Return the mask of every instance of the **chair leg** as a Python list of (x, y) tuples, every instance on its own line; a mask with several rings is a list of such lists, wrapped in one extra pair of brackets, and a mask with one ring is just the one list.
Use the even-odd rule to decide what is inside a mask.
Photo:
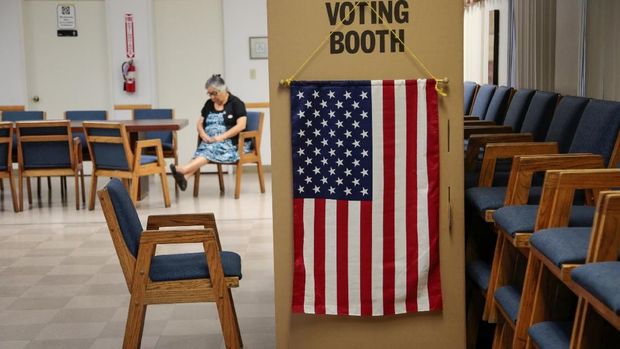
[(543, 264), (530, 252), (528, 260), (528, 263), (525, 275), (518, 315), (516, 323), (513, 344), (513, 348), (523, 348), (527, 341), (528, 336), (527, 331), (531, 324), (541, 321), (531, 321), (534, 319), (542, 319), (541, 309), (545, 306), (545, 301), (539, 287), (546, 285), (544, 278), (549, 276), (545, 273)]
[(217, 164), (218, 178), (220, 191), (220, 195), (223, 195), (225, 191), (224, 180), (222, 166), (221, 164)]
[(131, 182), (130, 196), (132, 201), (134, 205), (136, 205), (138, 200), (139, 182), (139, 177), (135, 175), (132, 175)]
[(19, 212), (20, 210), (19, 202), (17, 197), (17, 193), (15, 185), (13, 178), (13, 174), (9, 171), (9, 184), (11, 192), (12, 199), (14, 210), (14, 212)]
[(243, 347), (243, 343), (237, 316), (233, 297), (230, 289), (227, 289), (231, 302), (231, 306), (234, 318), (234, 325), (237, 332), (237, 336), (239, 340), (240, 347)]
[(236, 169), (236, 178), (235, 195), (235, 199), (238, 199), (240, 195), (240, 186), (242, 174), (242, 166), (241, 164), (237, 164)]
[(130, 301), (126, 325), (123, 345), (123, 349), (136, 349), (140, 348), (141, 344), (142, 335), (144, 327), (144, 322), (146, 313), (147, 305), (142, 304), (141, 300), (133, 299), (136, 297), (132, 296)]
[(498, 276), (499, 260), (500, 262), (501, 256), (502, 248), (504, 241), (503, 237), (501, 236), (502, 232), (497, 232), (496, 244), (494, 252), (493, 261), (489, 281), (484, 309), (483, 314), (483, 320), (484, 320), (490, 323), (496, 323), (496, 317), (491, 315), (491, 314), (495, 315), (493, 311), (494, 303), (494, 293), (496, 289), (496, 280)]
[(97, 187), (97, 182), (98, 176), (93, 173), (91, 177), (92, 177), (91, 182), (91, 187), (89, 200), (88, 209), (90, 210), (94, 210), (95, 200), (95, 195)]
[[(31, 182), (29, 177), (27, 178), (26, 179), (27, 185), (28, 203), (31, 204), (32, 204), (32, 195)], [(23, 205), (20, 205), (22, 208), (23, 210)]]
[(78, 174), (76, 171), (75, 174), (74, 178), (75, 184), (75, 198), (76, 210), (79, 210), (80, 208), (79, 188), (79, 181)]
[[(193, 197), (198, 197), (200, 182), (200, 177), (201, 175), (200, 170), (197, 170), (194, 174), (194, 182), (193, 193)], [(175, 188), (179, 187), (175, 185)]]
[(257, 169), (259, 180), (260, 187), (261, 193), (264, 193), (265, 191), (264, 179), (263, 175), (263, 171), (262, 162), (260, 161), (258, 162), (257, 163)]
[(86, 200), (85, 199), (85, 187), (84, 176), (84, 172), (83, 167), (80, 171), (81, 192), (82, 205), (85, 205)]
[(224, 292), (221, 297), (216, 300), (217, 307), (226, 348), (229, 349), (238, 349), (242, 347), (241, 341), (240, 332), (234, 308), (234, 302), (229, 289), (228, 292)]
[(160, 174), (162, 185), (162, 189), (164, 197), (165, 207), (170, 207), (171, 203), (170, 202), (170, 197), (166, 172), (165, 171), (165, 166), (164, 168)]
[[(19, 182), (18, 201), (18, 206), (20, 211), (23, 211), (23, 206), (24, 208), (23, 201), (23, 185), (24, 179), (22, 175), (21, 174), (21, 170), (18, 178)], [(29, 181), (26, 182), (29, 184)]]
[[(66, 176), (61, 176), (60, 179), (61, 200), (63, 202), (65, 202), (67, 197)], [(50, 196), (50, 201), (51, 199), (51, 194)]]

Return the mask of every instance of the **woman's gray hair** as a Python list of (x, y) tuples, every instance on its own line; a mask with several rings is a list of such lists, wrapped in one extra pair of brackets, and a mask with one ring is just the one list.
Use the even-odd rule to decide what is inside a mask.
[(227, 87), (225, 82), (221, 76), (220, 74), (214, 74), (206, 81), (205, 86), (206, 90), (210, 87), (212, 87), (219, 91), (227, 91)]

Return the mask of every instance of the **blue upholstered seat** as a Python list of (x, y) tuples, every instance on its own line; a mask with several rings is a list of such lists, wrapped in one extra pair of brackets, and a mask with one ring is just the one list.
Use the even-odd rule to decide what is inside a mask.
[(497, 86), (495, 85), (482, 85), (479, 89), (473, 104), (471, 115), (475, 116), (482, 119), (486, 113), (490, 102)]
[(466, 275), (485, 293), (488, 288), (491, 271), (491, 267), (488, 263), (481, 260), (477, 260), (466, 264)]
[(529, 240), (531, 245), (539, 251), (557, 266), (559, 267), (563, 264), (569, 263), (576, 264), (583, 264), (587, 256), (591, 232), (591, 228), (587, 227), (583, 228), (571, 227), (566, 228), (559, 228), (543, 229), (535, 233)]
[(564, 96), (562, 98), (555, 108), (554, 114), (548, 129), (545, 141), (550, 142), (558, 142), (559, 153), (567, 153), (573, 140), (577, 127), (583, 115), (585, 108), (588, 103), (589, 99), (584, 97)]
[(502, 124), (504, 120), (506, 110), (508, 102), (512, 89), (509, 87), (504, 86), (500, 86), (495, 89), (493, 96), (490, 101), (486, 112), (484, 115), (483, 120), (487, 121), (491, 121), (497, 124)]
[[(507, 188), (505, 187), (474, 187), (466, 190), (465, 194), (467, 203), (471, 205), (478, 213), (483, 214), (487, 210), (494, 210), (500, 208), (504, 205), (505, 195)], [(538, 203), (540, 199), (542, 188), (540, 187), (532, 187), (530, 191), (529, 200), (528, 198), (530, 204)]]
[(511, 285), (507, 285), (499, 288), (495, 291), (494, 297), (498, 305), (500, 305), (509, 317), (514, 324), (517, 318), (520, 304), (521, 290)]
[[(153, 281), (166, 281), (181, 280), (203, 278), (209, 278), (209, 271), (206, 262), (205, 253), (190, 253), (163, 255), (158, 255), (153, 257), (151, 265), (150, 276)], [(107, 186), (108, 191), (119, 225), (124, 240), (127, 247), (133, 256), (137, 257), (140, 243), (140, 239), (143, 229), (135, 208), (129, 194), (120, 180), (116, 179), (112, 179)], [(225, 276), (236, 276), (241, 278), (241, 260), (239, 255), (233, 252), (222, 251), (220, 255)]]
[(464, 84), (464, 110), (463, 114), (468, 115), (472, 105), (477, 87), (478, 87), (478, 83), (470, 81), (465, 81)]
[(591, 100), (586, 107), (574, 135), (573, 141), (569, 149), (569, 153), (587, 153), (600, 154), (603, 158), (606, 166), (607, 166), (611, 156), (620, 125), (620, 103), (611, 101)]
[[(493, 218), (497, 225), (501, 227), (506, 233), (512, 236), (518, 232), (533, 232), (538, 210), (538, 205), (515, 205), (513, 206), (506, 206), (496, 210), (493, 214)], [(595, 207), (589, 206), (573, 206), (569, 220), (569, 226), (576, 227), (587, 227), (592, 226), (595, 211)]]
[[(209, 272), (204, 253), (186, 253), (182, 254), (162, 255), (153, 256), (150, 273), (151, 280), (156, 281), (167, 281), (206, 278), (210, 277)], [(229, 277), (239, 277), (241, 280), (241, 259), (238, 253), (223, 251), (220, 254), (223, 268), (224, 276)]]
[(586, 264), (571, 271), (571, 277), (573, 281), (585, 289), (602, 302), (619, 316), (620, 314), (620, 262), (602, 262), (596, 263)]
[[(173, 109), (137, 109), (133, 111), (134, 120), (151, 119), (173, 119)], [(160, 139), (164, 150), (173, 150), (173, 132), (169, 131), (149, 131), (151, 132), (146, 132), (145, 137), (147, 139)]]
[[(21, 142), (23, 161), (19, 164), (25, 169), (71, 168), (71, 158), (69, 138), (66, 138), (62, 141), (48, 141), (26, 142)], [(70, 136), (70, 131), (66, 125), (57, 127), (19, 127), (20, 137), (29, 136)]]
[(528, 333), (538, 349), (568, 349), (570, 344), (570, 339), (573, 325), (572, 322), (566, 321), (547, 321), (545, 322), (537, 323), (528, 329)]

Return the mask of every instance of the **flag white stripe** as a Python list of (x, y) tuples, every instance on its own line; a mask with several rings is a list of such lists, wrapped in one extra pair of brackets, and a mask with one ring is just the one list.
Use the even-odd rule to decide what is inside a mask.
[(407, 273), (406, 204), (406, 178), (407, 170), (406, 166), (407, 138), (406, 86), (404, 80), (395, 80), (395, 103), (394, 107), (395, 113), (395, 168), (394, 219), (394, 244), (395, 282), (394, 309), (396, 314), (405, 313), (406, 309)]
[(418, 82), (418, 118), (417, 123), (418, 127), (417, 136), (417, 171), (418, 203), (417, 207), (418, 227), (418, 284), (417, 293), (418, 311), (426, 311), (430, 309), (427, 283), (430, 262), (429, 245), (428, 198), (428, 179), (427, 156), (427, 116), (426, 93), (426, 80), (421, 78)]
[(371, 82), (372, 116), (372, 197), (372, 271), (372, 315), (383, 315), (383, 214), (384, 210), (383, 205), (384, 186), (383, 179), (383, 90), (382, 81), (378, 80)]
[(325, 200), (325, 300), (326, 314), (337, 314), (337, 231), (337, 200)]
[(314, 199), (304, 199), (303, 211), (304, 223), (303, 254), (306, 280), (305, 281), (304, 304), (304, 312), (306, 313), (315, 314), (315, 295), (314, 262)]
[(361, 271), (360, 268), (360, 215), (361, 205), (360, 201), (349, 201), (348, 206), (348, 258), (349, 262), (348, 267), (348, 286), (349, 308), (349, 315), (361, 315), (360, 276)]

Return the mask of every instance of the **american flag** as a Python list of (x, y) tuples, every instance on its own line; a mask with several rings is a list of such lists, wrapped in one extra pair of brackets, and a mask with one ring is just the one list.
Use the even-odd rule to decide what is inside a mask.
[(376, 316), (435, 310), (442, 307), (439, 267), (438, 241), (439, 168), (438, 118), (437, 97), (434, 80), (385, 80), (369, 81), (293, 82), (291, 93), (294, 212), (294, 254), (293, 313)]

